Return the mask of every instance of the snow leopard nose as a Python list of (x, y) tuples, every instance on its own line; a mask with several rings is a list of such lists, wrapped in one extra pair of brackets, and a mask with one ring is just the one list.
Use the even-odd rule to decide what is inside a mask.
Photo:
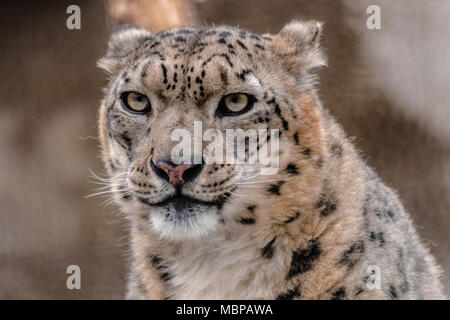
[(200, 175), (203, 168), (202, 164), (193, 165), (191, 164), (184, 164), (176, 165), (170, 161), (162, 160), (157, 161), (156, 166), (151, 159), (150, 162), (152, 169), (156, 174), (158, 176), (174, 185), (180, 185), (188, 182), (193, 180)]

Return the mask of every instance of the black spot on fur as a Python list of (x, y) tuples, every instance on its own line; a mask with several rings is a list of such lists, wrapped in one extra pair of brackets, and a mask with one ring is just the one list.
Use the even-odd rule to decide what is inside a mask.
[(131, 147), (132, 141), (127, 134), (127, 131), (124, 131), (124, 132), (120, 134), (120, 136), (126, 144), (128, 147), (129, 148)]
[(288, 274), (288, 278), (292, 277), (299, 274), (303, 273), (311, 269), (314, 261), (320, 257), (321, 251), (319, 244), (318, 239), (314, 239), (309, 241), (307, 248), (298, 250), (293, 252), (292, 256), (290, 269)]
[[(219, 196), (217, 201), (216, 202), (217, 205), (219, 210), (220, 210), (229, 198), (230, 194), (231, 196), (230, 192), (226, 192), (225, 194)], [(234, 190), (233, 188), (232, 192)]]
[(110, 160), (108, 161), (109, 165), (111, 171), (116, 171), (117, 169), (113, 162), (111, 161), (113, 160)]
[(262, 46), (258, 44), (256, 44), (254, 45), (256, 49), (263, 50), (264, 50), (266, 49)]
[(321, 192), (319, 199), (314, 207), (320, 210), (320, 215), (323, 216), (327, 216), (334, 212), (335, 211), (337, 207), (336, 202), (337, 202), (328, 190), (326, 182), (325, 183)]
[(270, 99), (268, 102), (267, 100), (267, 104), (275, 104), (276, 103), (275, 98)]
[(277, 237), (274, 237), (262, 250), (262, 256), (267, 259), (269, 259), (273, 257), (274, 250), (273, 245)]
[(165, 64), (161, 64), (161, 66), (163, 74), (164, 79), (163, 82), (165, 84), (167, 84), (168, 81), (167, 76), (167, 70), (165, 66), (163, 65)]
[(281, 195), (280, 190), (281, 186), (286, 182), (284, 181), (278, 181), (277, 183), (273, 184), (271, 184), (268, 190), (268, 192), (276, 195)]
[(355, 287), (354, 295), (355, 297), (359, 295), (364, 292), (364, 288), (363, 290), (361, 287), (357, 287), (356, 289)]
[(332, 154), (333, 154), (338, 157), (341, 157), (342, 156), (342, 152), (343, 152), (342, 146), (341, 146), (338, 144), (334, 144), (333, 146), (332, 144), (331, 150), (330, 150)]
[(301, 295), (301, 293), (298, 285), (296, 288), (290, 290), (283, 294), (281, 294), (275, 298), (277, 299), (275, 300), (292, 300), (296, 297), (300, 297)]
[(410, 285), (408, 280), (406, 271), (405, 266), (405, 256), (402, 248), (398, 248), (398, 260), (396, 265), (397, 267), (398, 272), (402, 280), (402, 281), (399, 286), (402, 293), (406, 293), (410, 289)]
[(228, 76), (226, 72), (224, 71), (226, 70), (221, 70), (220, 75), (222, 83), (224, 86), (228, 85)]
[(341, 300), (345, 298), (346, 296), (346, 291), (345, 287), (340, 287), (339, 289), (332, 293), (331, 298), (331, 300)]
[(389, 286), (388, 293), (391, 299), (398, 299), (398, 294), (395, 288), (391, 283)]
[(245, 81), (245, 76), (250, 73), (253, 72), (249, 69), (243, 69), (241, 73), (237, 73), (237, 77), (243, 81)]
[(296, 165), (292, 163), (288, 164), (285, 170), (288, 173), (293, 175), (297, 175), (299, 174), (298, 169)]
[(324, 216), (328, 216), (329, 215), (336, 210), (337, 207), (335, 203), (330, 199), (322, 199), (316, 204), (316, 208), (320, 209), (320, 215)]
[(171, 276), (167, 270), (166, 271), (166, 266), (164, 265), (162, 260), (158, 255), (150, 254), (149, 257), (151, 261), (152, 264), (159, 273), (161, 279), (165, 282), (171, 279)]
[(150, 48), (151, 49), (152, 49), (161, 44), (161, 42), (157, 41), (151, 45)]
[(285, 220), (284, 223), (288, 224), (289, 223), (293, 222), (295, 220), (300, 216), (300, 212), (297, 211), (294, 216), (291, 217)]
[(160, 274), (160, 278), (165, 282), (169, 281), (172, 277), (169, 272), (163, 272), (161, 273)]
[(241, 217), (243, 218), (240, 218), (239, 222), (242, 224), (250, 225), (255, 223), (255, 219), (246, 217)]
[(245, 43), (243, 43), (239, 40), (236, 41), (237, 43), (242, 49), (247, 50), (248, 50), (246, 46), (243, 44)]
[(356, 242), (351, 245), (349, 249), (344, 252), (341, 258), (337, 263), (347, 266), (349, 270), (350, 269), (358, 262), (362, 254), (364, 253), (365, 249), (365, 245), (363, 241), (362, 240)]
[(377, 242), (379, 243), (379, 247), (383, 247), (385, 243), (384, 234), (383, 232), (377, 232), (379, 233), (371, 232), (370, 235), (370, 241)]
[(277, 116), (281, 119), (283, 128), (286, 132), (289, 128), (288, 123), (282, 115), (281, 110), (278, 104), (276, 103), (275, 102), (275, 107), (274, 111)]
[(141, 197), (137, 197), (137, 200), (144, 204), (151, 206), (149, 205), (151, 205), (148, 201), (147, 199)]
[(317, 167), (320, 168), (323, 166), (324, 161), (322, 157), (320, 157), (316, 162)]
[(296, 131), (293, 135), (293, 139), (294, 139), (296, 145), (299, 145), (299, 135)]

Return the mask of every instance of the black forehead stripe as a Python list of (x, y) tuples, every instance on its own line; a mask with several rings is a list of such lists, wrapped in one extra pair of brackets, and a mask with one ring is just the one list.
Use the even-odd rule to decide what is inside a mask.
[(164, 64), (161, 64), (161, 67), (164, 79), (163, 82), (165, 85), (168, 82), (167, 77), (167, 69)]
[(156, 56), (162, 61), (166, 60), (165, 59), (165, 56), (159, 51), (152, 51), (152, 52), (145, 54), (142, 59), (150, 59), (155, 56)]
[(162, 43), (159, 41), (157, 41), (151, 45), (150, 48), (150, 49), (154, 49), (153, 48), (160, 45)]
[(154, 54), (147, 54), (140, 60), (139, 65), (142, 64), (141, 73), (141, 77), (144, 78), (147, 76), (147, 70), (149, 65), (153, 59)]
[(213, 58), (217, 57), (221, 57), (225, 59), (231, 68), (233, 68), (233, 64), (230, 59), (230, 57), (226, 54), (217, 54), (217, 53), (210, 56), (204, 63), (203, 61), (202, 67), (205, 67)]
[(241, 41), (238, 39), (236, 41), (239, 46), (245, 50), (248, 50), (247, 46), (245, 46), (245, 44)]
[(248, 74), (253, 73), (251, 69), (243, 69), (241, 73), (237, 73), (237, 77), (242, 80), (245, 81), (246, 78), (244, 77)]
[(177, 42), (182, 42), (182, 43), (186, 42), (186, 39), (183, 37), (176, 37), (175, 40)]

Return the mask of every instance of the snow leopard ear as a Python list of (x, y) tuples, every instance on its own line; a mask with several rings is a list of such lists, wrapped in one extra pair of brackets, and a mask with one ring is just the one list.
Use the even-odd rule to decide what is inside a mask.
[(130, 25), (120, 25), (113, 30), (108, 43), (108, 47), (106, 55), (97, 62), (98, 66), (106, 71), (110, 75), (115, 75), (123, 68), (131, 56), (144, 42), (153, 38), (152, 34), (146, 30)]
[(326, 57), (320, 46), (320, 39), (323, 28), (323, 23), (315, 21), (292, 21), (283, 27), (274, 40), (274, 48), (277, 55), (279, 55), (288, 70), (294, 72), (299, 81), (305, 84), (309, 83), (313, 85), (316, 79), (314, 71), (321, 67), (326, 66)]

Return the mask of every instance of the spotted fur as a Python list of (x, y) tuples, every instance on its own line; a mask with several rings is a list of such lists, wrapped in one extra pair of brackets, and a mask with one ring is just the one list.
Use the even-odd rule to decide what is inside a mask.
[[(395, 195), (362, 160), (341, 128), (322, 106), (316, 93), (317, 77), (316, 70), (325, 65), (325, 57), (319, 43), (322, 28), (320, 23), (294, 21), (283, 28), (279, 34), (259, 34), (228, 26), (204, 27), (179, 27), (154, 34), (131, 26), (121, 27), (112, 33), (106, 56), (98, 63), (110, 76), (99, 115), (99, 132), (104, 162), (111, 176), (111, 189), (119, 196), (114, 199), (130, 220), (131, 261), (127, 298), (134, 299), (408, 299), (443, 298), (438, 267), (418, 236), (409, 217)], [(176, 215), (157, 206), (175, 189), (155, 173), (149, 162), (169, 155), (173, 146), (169, 136), (174, 128), (192, 129), (196, 120), (201, 120), (205, 128), (279, 129), (280, 169), (274, 176), (257, 176), (250, 165), (212, 164), (205, 167), (196, 180), (183, 186), (183, 191), (211, 206), (188, 205), (180, 209), (184, 214)], [(235, 117), (217, 117), (217, 103), (223, 95), (234, 92), (251, 93), (256, 99), (252, 110)], [(120, 97), (123, 91), (137, 91), (149, 96), (152, 111), (142, 116), (130, 113), (121, 106)], [(381, 285), (379, 289), (369, 289), (367, 268), (374, 265), (381, 269)]]

